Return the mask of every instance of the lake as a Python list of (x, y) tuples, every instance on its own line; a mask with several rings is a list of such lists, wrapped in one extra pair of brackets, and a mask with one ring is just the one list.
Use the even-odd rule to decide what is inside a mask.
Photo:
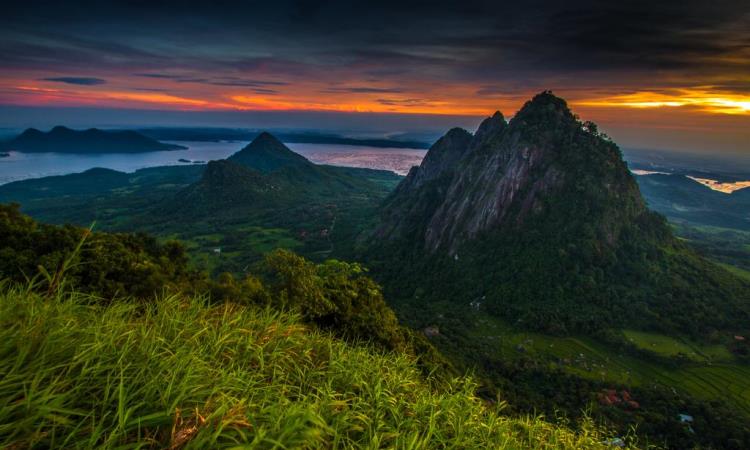
[[(96, 167), (106, 168), (126, 172), (132, 172), (142, 168), (169, 165), (185, 165), (177, 160), (206, 161), (224, 159), (246, 146), (248, 142), (181, 142), (173, 142), (188, 147), (186, 150), (150, 152), (129, 154), (111, 153), (89, 154), (53, 153), (27, 153), (11, 152), (9, 157), (0, 158), (0, 184), (24, 179), (81, 172)], [(286, 144), (289, 148), (316, 163), (387, 170), (405, 175), (411, 166), (419, 165), (427, 150), (324, 144)]]

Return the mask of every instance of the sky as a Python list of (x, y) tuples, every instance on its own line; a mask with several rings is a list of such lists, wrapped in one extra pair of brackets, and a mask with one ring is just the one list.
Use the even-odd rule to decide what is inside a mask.
[(16, 127), (148, 125), (272, 126), (384, 132), (437, 131), (454, 125), (470, 128), (497, 109), (511, 117), (533, 94), (549, 89), (566, 100), (581, 118), (594, 121), (623, 146), (711, 152), (750, 153), (750, 0), (640, 0), (406, 1), (218, 1), (40, 2), (4, 2), (0, 26), (0, 126)]

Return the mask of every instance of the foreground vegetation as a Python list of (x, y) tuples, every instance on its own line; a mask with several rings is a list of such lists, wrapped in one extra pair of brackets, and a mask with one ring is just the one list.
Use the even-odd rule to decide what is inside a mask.
[(304, 324), (298, 315), (228, 302), (212, 305), (207, 298), (170, 295), (149, 303), (123, 299), (102, 307), (96, 297), (78, 293), (60, 294), (50, 297), (5, 285), (0, 296), (0, 446), (7, 448), (300, 448), (533, 448), (558, 449), (604, 448), (605, 437), (588, 422), (576, 433), (531, 417), (512, 419), (499, 414), (503, 406), (484, 402), (474, 396), (475, 386), (470, 380), (461, 378), (437, 385), (422, 375), (413, 358), (404, 354), (383, 352), (365, 344), (349, 344)]
[(228, 274), (213, 279), (188, 268), (182, 247), (174, 243), (159, 244), (145, 236), (99, 233), (80, 228), (40, 225), (19, 212), (17, 206), (0, 206), (0, 233), (3, 258), (0, 286), (0, 448), (392, 448), (603, 448), (612, 440), (589, 420), (582, 421), (576, 431), (530, 416), (510, 418), (502, 415), (503, 403), (478, 399), (476, 383), (458, 376), (425, 339), (400, 326), (378, 288), (359, 265), (330, 260), (317, 265), (286, 251), (274, 251), (241, 280)]

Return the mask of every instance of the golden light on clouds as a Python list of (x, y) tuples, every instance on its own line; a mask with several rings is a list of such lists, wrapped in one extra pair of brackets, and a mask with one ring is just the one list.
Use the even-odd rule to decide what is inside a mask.
[(603, 107), (648, 108), (679, 107), (690, 107), (708, 113), (742, 115), (746, 114), (750, 115), (750, 95), (714, 91), (709, 88), (692, 88), (671, 90), (667, 92), (658, 92), (646, 91), (587, 100), (582, 100), (575, 102), (577, 105)]
[(201, 107), (208, 107), (212, 106), (209, 102), (202, 100), (180, 97), (172, 95), (159, 93), (144, 93), (122, 92), (103, 92), (99, 96), (117, 100), (122, 100), (170, 105)]

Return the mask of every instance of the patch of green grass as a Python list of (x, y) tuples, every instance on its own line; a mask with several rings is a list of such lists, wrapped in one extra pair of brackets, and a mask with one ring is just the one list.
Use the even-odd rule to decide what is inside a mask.
[(685, 368), (678, 373), (674, 378), (678, 389), (681, 388), (693, 393), (697, 396), (704, 399), (721, 399), (750, 415), (750, 366), (737, 364), (726, 364), (720, 363), (710, 365)]
[(101, 307), (94, 298), (75, 293), (48, 298), (5, 286), (0, 293), (0, 447), (7, 448), (330, 448), (418, 448), (573, 449), (605, 448), (606, 435), (586, 421), (577, 433), (534, 417), (512, 418), (501, 415), (502, 404), (493, 406), (475, 398), (473, 381), (463, 378), (438, 384), (423, 376), (412, 357), (398, 353), (382, 353), (366, 345), (348, 344), (300, 323), (295, 315), (229, 303), (212, 305), (204, 299), (171, 295), (149, 304), (120, 300)]
[(700, 345), (676, 338), (660, 334), (633, 330), (623, 330), (623, 333), (629, 341), (639, 348), (664, 356), (671, 357), (683, 355), (692, 360), (700, 362), (722, 360), (731, 360), (732, 356), (729, 352), (726, 347), (719, 345)]
[(247, 233), (246, 240), (247, 244), (257, 252), (262, 253), (267, 253), (277, 248), (289, 249), (293, 249), (303, 245), (296, 239), (292, 235), (287, 229), (276, 228), (249, 227), (246, 229), (237, 230), (241, 233)]
[(593, 339), (581, 336), (561, 337), (517, 330), (503, 321), (474, 311), (471, 315), (474, 325), (469, 334), (471, 340), (482, 342), (483, 351), (503, 360), (511, 360), (529, 357), (539, 358), (569, 373), (592, 380), (634, 386), (659, 384), (706, 400), (722, 400), (745, 412), (750, 414), (750, 366), (735, 360), (726, 347), (719, 345), (700, 345), (664, 335), (632, 330), (623, 330), (624, 335), (640, 348), (668, 357), (684, 354), (691, 360), (687, 366), (671, 367), (616, 351)]
[[(750, 271), (746, 270), (730, 264), (722, 263), (718, 263), (723, 267), (734, 274), (746, 280), (750, 281)], [(750, 253), (750, 244), (744, 249)]]

